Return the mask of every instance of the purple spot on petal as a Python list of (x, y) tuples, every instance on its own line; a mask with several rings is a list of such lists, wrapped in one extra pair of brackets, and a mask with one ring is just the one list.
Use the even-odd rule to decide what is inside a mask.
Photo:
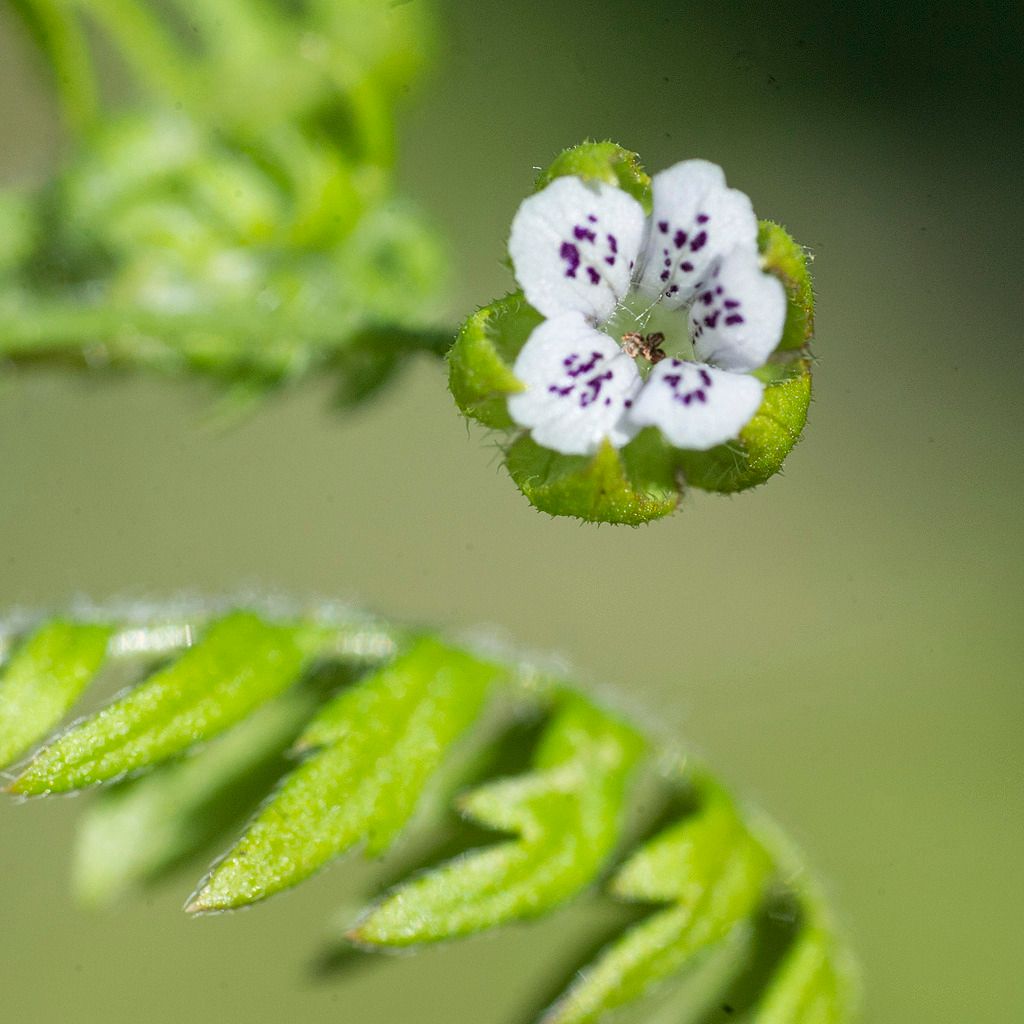
[(586, 408), (598, 399), (604, 382), (613, 379), (613, 374), (610, 370), (595, 376), (586, 382), (586, 386), (589, 390), (580, 395), (579, 404), (581, 408)]
[(608, 233), (607, 238), (610, 250), (612, 254), (618, 254), (618, 245), (616, 236)]
[(596, 235), (594, 231), (583, 226), (576, 225), (573, 232), (575, 238), (580, 241), (585, 240), (592, 243), (596, 240)]
[(563, 364), (567, 367), (569, 376), (575, 378), (592, 371), (603, 359), (602, 353), (596, 351), (592, 351), (589, 358), (586, 362), (579, 363), (581, 356), (575, 353), (563, 360)]
[(590, 223), (597, 223), (598, 219), (594, 214), (588, 214), (587, 219)]
[(660, 275), (660, 280), (663, 282), (667, 282), (670, 276), (670, 272), (667, 270), (663, 270)]
[(683, 261), (680, 265), (680, 267), (684, 272), (689, 273), (694, 270), (694, 265), (689, 261)]
[(659, 230), (663, 233), (668, 233), (669, 225), (667, 221), (659, 221), (658, 226)]
[(687, 233), (681, 230), (677, 230), (673, 238), (674, 245), (678, 249), (682, 248), (686, 242), (688, 237)]
[(741, 305), (739, 301), (731, 299), (727, 299), (723, 302), (726, 309), (733, 309), (737, 308)]
[[(672, 360), (674, 366), (686, 367), (680, 373), (668, 374), (661, 379), (673, 390), (672, 399), (687, 407), (696, 402), (707, 403), (706, 389), (710, 388), (713, 382), (708, 372), (691, 364), (681, 363), (677, 360)], [(689, 374), (694, 371), (699, 375), (701, 383), (696, 386), (686, 390), (686, 381)]]
[(730, 326), (744, 323), (745, 321), (742, 315), (734, 313), (725, 318), (725, 324)]
[(693, 239), (690, 244), (690, 248), (692, 252), (697, 252), (707, 243), (708, 237), (706, 231), (700, 231)]
[(616, 262), (616, 258), (614, 255), (612, 256), (605, 257), (605, 262), (610, 266), (614, 266)]
[(575, 278), (580, 264), (580, 257), (578, 247), (569, 242), (563, 242), (560, 249), (560, 258), (568, 264), (565, 274), (566, 277)]
[(710, 220), (709, 215), (703, 213), (699, 213), (696, 219), (698, 224), (705, 224)]
[(594, 267), (588, 266), (586, 269), (591, 284), (595, 285), (599, 284), (601, 280), (600, 275)]

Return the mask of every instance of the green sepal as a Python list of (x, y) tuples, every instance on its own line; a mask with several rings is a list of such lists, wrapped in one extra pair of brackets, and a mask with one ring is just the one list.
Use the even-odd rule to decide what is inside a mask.
[(767, 385), (761, 406), (753, 418), (741, 431), (738, 439), (705, 451), (677, 450), (678, 462), (688, 485), (703, 490), (722, 493), (734, 493), (762, 484), (779, 471), (804, 430), (811, 397), (811, 374), (809, 360), (803, 359), (785, 367), (770, 363), (763, 371), (755, 373), (757, 377), (776, 375)]
[(295, 751), (309, 755), (285, 780), (235, 845), (214, 868), (186, 908), (194, 912), (220, 911), (252, 903), (299, 883), (361, 841), (371, 856), (385, 852), (412, 817), (430, 780), (460, 738), (480, 716), (492, 687), (506, 674), (500, 667), (430, 638), (422, 638), (390, 665), (373, 673), (329, 702), (303, 731)]
[(808, 345), (814, 335), (814, 300), (812, 284), (808, 266), (808, 253), (802, 246), (798, 245), (783, 227), (770, 221), (764, 220), (759, 223), (758, 243), (765, 269), (778, 277), (785, 287), (787, 296), (787, 311), (782, 337), (777, 349), (782, 351), (800, 349)]
[(514, 481), (534, 507), (553, 515), (572, 516), (585, 521), (637, 525), (671, 514), (679, 504), (677, 464), (678, 451), (667, 444), (656, 429), (648, 427), (627, 445), (617, 451), (606, 439), (594, 456), (564, 455), (539, 445), (525, 435), (516, 440), (506, 452), (506, 467)]
[(650, 176), (644, 171), (638, 155), (610, 141), (599, 142), (590, 140), (564, 150), (547, 169), (540, 173), (535, 182), (535, 191), (540, 191), (559, 176), (577, 176), (586, 181), (599, 181), (622, 189), (640, 202), (646, 213), (650, 213), (652, 201)]
[(530, 334), (545, 319), (524, 298), (520, 291), (502, 298), (479, 310), (466, 320), (448, 354), (449, 386), (456, 403), (463, 413), (491, 428), (510, 429), (514, 426), (507, 409), (507, 397), (522, 390), (523, 386), (513, 374), (511, 367)]
[(611, 881), (611, 890), (619, 899), (647, 903), (672, 903), (669, 908), (658, 910), (610, 944), (544, 1017), (544, 1024), (591, 1024), (613, 1009), (640, 997), (657, 984), (691, 964), (695, 958), (735, 936), (761, 902), (773, 869), (770, 857), (745, 828), (728, 796), (717, 785), (703, 784), (703, 804), (697, 813), (666, 829), (630, 857)]
[(42, 626), (24, 642), (0, 676), (0, 767), (8, 765), (49, 733), (58, 723), (100, 669), (105, 659), (111, 628), (103, 625), (81, 625), (57, 620)]
[(175, 755), (226, 730), (299, 678), (307, 659), (293, 628), (266, 623), (249, 612), (235, 612), (212, 624), (192, 649), (120, 698), (42, 748), (9, 787), (11, 792), (28, 795), (70, 791), (117, 778)]
[(534, 755), (531, 773), (499, 780), (465, 794), (458, 803), (463, 814), (475, 823), (516, 837), (466, 854), (396, 888), (349, 932), (350, 940), (371, 946), (402, 947), (472, 934), (513, 920), (537, 916), (574, 897), (594, 880), (621, 836), (629, 784), (648, 744), (635, 729), (575, 694), (565, 692), (558, 698), (556, 710)]

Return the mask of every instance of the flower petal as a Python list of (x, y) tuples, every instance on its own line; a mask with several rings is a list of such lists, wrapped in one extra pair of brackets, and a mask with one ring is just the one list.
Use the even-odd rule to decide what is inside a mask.
[(628, 292), (644, 231), (644, 212), (639, 203), (624, 191), (604, 183), (586, 183), (578, 177), (560, 177), (521, 204), (513, 220), (508, 248), (517, 280), (531, 305), (548, 317), (575, 310), (598, 323), (610, 317), (620, 299)]
[(667, 359), (655, 365), (629, 412), (629, 420), (637, 426), (657, 426), (675, 447), (696, 450), (706, 450), (737, 437), (740, 431), (753, 417), (761, 404), (764, 385), (755, 378), (714, 368), (708, 365)]
[(762, 271), (758, 254), (745, 249), (737, 249), (726, 255), (710, 272), (697, 295), (689, 312), (690, 330), (696, 356), (726, 370), (747, 371), (762, 366), (780, 342), (785, 322), (787, 302), (784, 286), (775, 276)]
[(702, 160), (687, 160), (655, 175), (652, 183), (653, 209), (643, 256), (639, 287), (644, 294), (661, 300), (670, 308), (679, 308), (691, 299), (706, 271), (717, 257), (739, 245), (756, 252), (757, 221), (749, 199), (744, 193), (727, 187), (723, 170), (718, 165)]
[(593, 328), (580, 312), (571, 312), (546, 321), (534, 329), (513, 365), (513, 373), (525, 386), (525, 390), (508, 398), (509, 413), (515, 422), (529, 428), (536, 443), (564, 454), (593, 454), (606, 436), (616, 448), (626, 444), (639, 429), (624, 421), (624, 415), (639, 389), (641, 381), (635, 364), (610, 337)]

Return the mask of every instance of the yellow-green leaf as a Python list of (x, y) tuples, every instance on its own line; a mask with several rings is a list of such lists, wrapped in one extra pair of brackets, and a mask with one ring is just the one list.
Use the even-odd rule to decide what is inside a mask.
[(193, 648), (122, 697), (41, 749), (11, 785), (11, 792), (28, 795), (73, 790), (125, 775), (181, 752), (203, 740), (219, 734), (295, 681), (300, 676), (307, 658), (292, 627), (268, 624), (252, 613), (236, 612), (210, 625)]
[(191, 900), (188, 909), (199, 912), (228, 909), (260, 900), (298, 883), (362, 840), (370, 853), (381, 853), (414, 814), (425, 786), (451, 748), (479, 716), (492, 685), (504, 674), (500, 667), (426, 637), (390, 665), (377, 671), (334, 699), (312, 721), (299, 740), (299, 749), (313, 751), (286, 780)]
[(620, 837), (628, 783), (647, 746), (642, 737), (630, 726), (576, 696), (565, 694), (535, 754), (533, 771), (527, 775), (500, 780), (470, 792), (458, 802), (462, 813), (477, 824), (517, 837), (457, 858), (398, 888), (377, 905), (349, 934), (354, 941), (375, 946), (405, 946), (473, 933), (519, 918), (536, 916), (573, 897), (593, 881)]
[(615, 1008), (640, 997), (655, 984), (669, 978), (701, 954), (741, 931), (761, 900), (772, 866), (767, 854), (745, 829), (728, 797), (716, 787), (705, 786), (705, 803), (698, 813), (665, 830), (632, 856), (612, 881), (612, 893), (623, 899), (650, 903), (670, 902), (672, 906), (654, 913), (607, 947), (592, 966), (586, 969), (544, 1018), (545, 1024), (590, 1024)]
[(55, 727), (103, 665), (111, 628), (104, 625), (77, 624), (58, 620), (42, 625), (17, 651), (0, 678), (0, 767), (11, 763)]

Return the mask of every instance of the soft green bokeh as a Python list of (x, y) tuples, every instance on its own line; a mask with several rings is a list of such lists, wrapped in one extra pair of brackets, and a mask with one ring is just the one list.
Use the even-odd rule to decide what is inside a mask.
[[(1021, 93), (1005, 55), (1021, 52), (1013, 25), (986, 32), (914, 3), (881, 19), (872, 8), (803, 4), (761, 15), (730, 5), (596, 3), (533, 5), (461, 0), (447, 4), (448, 49), (424, 99), (405, 117), (402, 182), (450, 230), (459, 267), (453, 322), (508, 287), (502, 260), (510, 217), (537, 173), (563, 147), (585, 136), (618, 138), (656, 170), (689, 155), (718, 160), (757, 208), (813, 248), (818, 301), (816, 394), (805, 439), (768, 487), (731, 499), (699, 496), (677, 517), (640, 530), (589, 528), (535, 514), (499, 471), (482, 432), (469, 434), (444, 390), (443, 368), (427, 362), (376, 405), (346, 420), (330, 414), (328, 386), (287, 395), (228, 433), (207, 427), (212, 405), (196, 385), (5, 372), (0, 389), (0, 604), (61, 608), (83, 593), (97, 599), (245, 588), (350, 596), (395, 615), (456, 626), (495, 622), (524, 647), (563, 650), (600, 692), (615, 692), (663, 730), (692, 742), (734, 788), (760, 801), (799, 838), (847, 923), (863, 964), (870, 1024), (1017, 1020), (1022, 1010), (1021, 837), (1021, 503), (1019, 143), (1010, 101)], [(0, 805), (3, 1019), (34, 1022), (329, 1021), (511, 1024), (557, 981), (561, 950), (609, 922), (580, 912), (377, 967), (309, 975), (325, 910), (354, 904), (352, 871), (332, 871), (251, 914), (192, 922), (179, 912), (197, 865), (153, 894), (100, 917), (75, 909), (67, 883), (74, 807), (36, 802)], [(46, 172), (58, 138), (43, 82), (6, 10), (0, 11), (0, 159), (9, 182)]]

